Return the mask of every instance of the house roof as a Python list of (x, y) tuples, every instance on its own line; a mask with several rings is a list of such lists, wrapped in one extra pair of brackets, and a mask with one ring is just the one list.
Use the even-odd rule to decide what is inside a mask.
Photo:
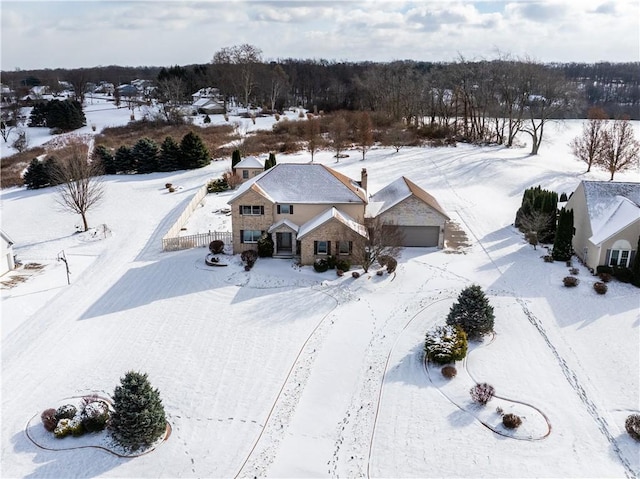
[(300, 228), (298, 225), (287, 219), (282, 219), (269, 227), (268, 232), (270, 233), (274, 231), (278, 228), (283, 225), (287, 226), (288, 228), (297, 233), (298, 232)]
[(407, 178), (402, 176), (377, 192), (370, 197), (366, 213), (366, 217), (375, 217), (381, 214), (413, 195), (425, 203), (449, 220), (449, 218), (435, 198)]
[(0, 230), (0, 237), (5, 240), (8, 245), (10, 246), (14, 244), (14, 241), (2, 230)]
[(622, 182), (582, 181), (583, 185), (587, 210), (591, 226), (592, 236), (589, 240), (594, 244), (599, 244), (608, 239), (640, 218), (640, 183)]
[(310, 220), (299, 228), (297, 240), (299, 240), (327, 222), (335, 219), (365, 238), (369, 236), (365, 227), (365, 226), (359, 223), (347, 214), (340, 211), (334, 207), (332, 207)]
[(235, 195), (227, 202), (231, 204), (250, 190), (254, 191), (275, 203), (306, 204), (341, 204), (356, 203), (367, 204), (366, 192), (353, 180), (323, 165), (311, 163), (301, 164), (293, 164), (281, 163), (265, 171), (259, 175), (242, 184)]
[(253, 156), (243, 158), (240, 162), (236, 164), (235, 168), (257, 168), (264, 169), (264, 162)]

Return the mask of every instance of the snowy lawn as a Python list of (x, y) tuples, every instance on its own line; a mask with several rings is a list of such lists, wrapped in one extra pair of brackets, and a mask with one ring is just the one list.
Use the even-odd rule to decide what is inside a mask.
[[(624, 418), (640, 409), (639, 289), (613, 281), (606, 296), (595, 295), (588, 270), (580, 267), (578, 288), (564, 288), (561, 280), (569, 272), (564, 263), (543, 263), (544, 248), (534, 251), (511, 225), (525, 188), (538, 185), (570, 194), (581, 179), (608, 179), (605, 172), (588, 173), (568, 153), (567, 142), (579, 132), (581, 122), (568, 122), (566, 128), (544, 130), (554, 140), (532, 158), (526, 149), (485, 147), (374, 149), (363, 163), (357, 151), (338, 163), (326, 151), (315, 159), (356, 179), (366, 166), (371, 193), (403, 174), (433, 194), (468, 235), (471, 245), (462, 255), (437, 249), (405, 248), (395, 275), (336, 276), (335, 271), (320, 274), (287, 260), (259, 259), (251, 272), (245, 272), (238, 256), (225, 256), (226, 268), (205, 265), (206, 248), (161, 253), (161, 239), (200, 186), (229, 167), (221, 161), (197, 171), (106, 177), (106, 201), (88, 215), (91, 226), (106, 224), (110, 233), (98, 239), (74, 232), (79, 218), (56, 210), (53, 189), (30, 191), (15, 188), (2, 191), (2, 227), (15, 241), (19, 260), (44, 264), (44, 268), (2, 294), (2, 477), (476, 477), (631, 477), (640, 474), (639, 445), (624, 432)], [(135, 459), (121, 459), (99, 449), (48, 451), (34, 445), (24, 431), (32, 417), (64, 399), (91, 390), (110, 395), (127, 370), (143, 371), (160, 391), (173, 432), (154, 452)], [(458, 368), (458, 377), (444, 383), (438, 369), (426, 371), (422, 359), (424, 333), (444, 321), (449, 308), (461, 290), (474, 282), (482, 286), (496, 311), (495, 338), (478, 345)], [(187, 226), (189, 233), (229, 228), (229, 217), (223, 213), (229, 194), (208, 195)], [(491, 431), (483, 422), (500, 428), (496, 407), (524, 415), (524, 424), (509, 437)], [(472, 379), (494, 385), (498, 396), (481, 410), (471, 403), (467, 392)], [(309, 161), (305, 153), (277, 156), (278, 163)], [(64, 265), (55, 259), (62, 250), (70, 263), (71, 285), (67, 285)], [(615, 178), (638, 182), (638, 170)], [(167, 181), (183, 188), (171, 195), (163, 187)], [(545, 425), (540, 413), (550, 421), (551, 433), (540, 440)]]

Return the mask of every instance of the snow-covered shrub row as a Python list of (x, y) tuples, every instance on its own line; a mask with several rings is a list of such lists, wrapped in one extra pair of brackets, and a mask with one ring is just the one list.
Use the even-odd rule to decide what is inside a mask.
[(41, 414), (41, 418), (43, 425), (47, 431), (53, 432), (56, 438), (62, 438), (69, 435), (80, 436), (87, 432), (95, 432), (104, 430), (110, 417), (109, 406), (107, 402), (95, 396), (86, 396), (82, 401), (80, 407), (70, 404), (66, 404), (56, 409), (51, 408), (47, 409)]
[(445, 364), (460, 360), (466, 356), (468, 343), (466, 334), (462, 328), (458, 326), (445, 325), (436, 327), (426, 333), (424, 349), (428, 360), (438, 364)]

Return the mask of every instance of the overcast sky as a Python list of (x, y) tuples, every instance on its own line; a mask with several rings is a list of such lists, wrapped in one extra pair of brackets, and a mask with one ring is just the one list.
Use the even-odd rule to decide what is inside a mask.
[(1, 24), (1, 70), (88, 67), (101, 65), (162, 66), (207, 63), (221, 47), (249, 43), (261, 49), (265, 60), (284, 58), (360, 61), (389, 61), (401, 59), (428, 61), (453, 61), (462, 56), (467, 59), (494, 58), (500, 53), (527, 57), (544, 62), (640, 61), (639, 0), (564, 0), (458, 1), (436, 0), (407, 1), (397, 0), (289, 0), (129, 1), (56, 1), (0, 0)]

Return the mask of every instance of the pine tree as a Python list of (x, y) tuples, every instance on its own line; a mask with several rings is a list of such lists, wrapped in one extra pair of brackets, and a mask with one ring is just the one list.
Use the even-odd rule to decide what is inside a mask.
[(479, 339), (484, 335), (493, 332), (494, 322), (494, 311), (483, 291), (478, 285), (473, 285), (464, 289), (457, 298), (457, 302), (453, 304), (447, 317), (446, 324), (454, 326), (460, 326), (465, 332), (469, 340)]
[(175, 171), (180, 169), (180, 161), (181, 153), (180, 146), (171, 136), (167, 136), (161, 145), (159, 156), (159, 171)]
[(136, 143), (131, 150), (131, 154), (134, 162), (137, 166), (137, 172), (141, 174), (159, 171), (158, 146), (154, 141), (148, 138), (142, 138), (136, 142)]
[(237, 149), (232, 152), (232, 163), (231, 167), (235, 172), (235, 167), (241, 160), (241, 155), (239, 150)]
[(102, 168), (105, 174), (112, 175), (117, 173), (114, 156), (104, 145), (98, 145), (95, 149), (92, 156), (93, 161), (97, 161), (102, 164)]
[(573, 226), (573, 210), (567, 210), (563, 207), (559, 212), (558, 225), (553, 246), (552, 255), (553, 259), (557, 261), (565, 261), (570, 260), (573, 252), (572, 248)]
[(31, 160), (31, 161), (23, 176), (24, 183), (28, 189), (37, 189), (49, 186), (49, 178), (47, 173), (45, 164), (36, 158)]
[(147, 378), (147, 374), (130, 371), (121, 380), (121, 385), (115, 388), (113, 399), (114, 412), (109, 423), (110, 432), (115, 440), (124, 448), (129, 451), (133, 451), (150, 446), (166, 432), (166, 417), (158, 389), (153, 389)]
[(276, 165), (276, 158), (275, 153), (271, 152), (269, 155), (268, 159), (265, 162), (265, 170), (269, 169)]
[(131, 174), (136, 172), (136, 166), (133, 157), (131, 153), (131, 149), (123, 145), (119, 147), (116, 151), (114, 158), (115, 169), (117, 173)]
[(208, 151), (201, 139), (198, 135), (192, 132), (189, 132), (183, 137), (180, 145), (181, 153), (181, 166), (185, 169), (193, 169), (202, 167), (208, 165), (210, 162), (210, 156)]

